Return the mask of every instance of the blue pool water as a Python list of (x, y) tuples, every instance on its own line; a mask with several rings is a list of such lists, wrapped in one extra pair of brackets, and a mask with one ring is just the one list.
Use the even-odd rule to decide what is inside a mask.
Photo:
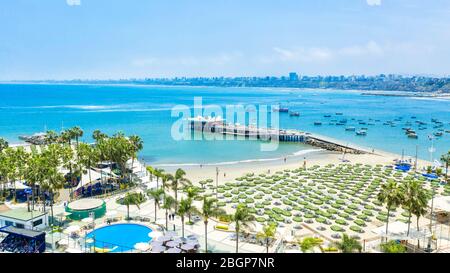
[[(127, 134), (138, 134), (144, 141), (144, 148), (138, 156), (151, 165), (166, 164), (209, 163), (232, 162), (278, 158), (312, 148), (304, 145), (288, 143), (280, 144), (276, 151), (260, 151), (260, 141), (177, 141), (171, 138), (171, 127), (178, 117), (171, 117), (171, 107), (181, 104), (193, 107), (194, 97), (202, 97), (204, 106), (212, 104), (224, 107), (229, 104), (264, 104), (269, 105), (280, 104), (300, 113), (300, 117), (291, 117), (287, 114), (280, 114), (280, 127), (308, 131), (370, 148), (380, 149), (399, 154), (414, 155), (417, 145), (419, 158), (430, 160), (429, 148), (431, 144), (427, 136), (441, 130), (450, 130), (450, 99), (423, 99), (404, 97), (366, 96), (357, 91), (288, 89), (284, 88), (269, 88), (185, 87), (122, 85), (87, 85), (37, 84), (0, 84), (0, 135), (13, 143), (19, 141), (17, 137), (22, 134), (30, 134), (48, 129), (60, 131), (62, 127), (81, 126), (85, 132), (82, 141), (92, 141), (91, 134), (97, 128), (109, 134), (121, 131)], [(443, 133), (442, 137), (436, 138), (433, 144), (436, 150), (432, 157), (436, 158), (450, 150), (450, 133)], [(357, 128), (368, 127), (367, 136), (356, 136), (355, 132), (344, 130), (348, 125)], [(418, 139), (408, 138), (401, 128), (412, 127), (418, 133)], [(331, 120), (348, 119), (347, 126), (330, 125)], [(441, 129), (435, 128), (430, 119), (437, 119), (443, 123)], [(427, 122), (426, 129), (420, 131), (415, 121)], [(402, 119), (395, 122), (395, 128), (382, 124), (393, 120)], [(321, 121), (323, 126), (315, 126), (314, 121)], [(358, 120), (373, 124), (361, 125)], [(342, 112), (343, 116), (335, 116), (335, 112)], [(323, 116), (331, 115), (330, 119)]]
[[(88, 242), (95, 237), (95, 248), (111, 249), (107, 252), (121, 252), (133, 250), (136, 243), (144, 242), (148, 242), (153, 239), (147, 235), (153, 230), (150, 228), (142, 225), (136, 224), (113, 224), (115, 225), (106, 226), (95, 230), (87, 235), (86, 238)], [(87, 244), (88, 247), (93, 247), (94, 242), (92, 242)]]

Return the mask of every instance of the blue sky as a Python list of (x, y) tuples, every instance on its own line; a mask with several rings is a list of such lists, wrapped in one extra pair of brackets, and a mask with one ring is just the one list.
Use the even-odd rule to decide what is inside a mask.
[(97, 78), (106, 79), (110, 78), (194, 76), (251, 76), (282, 75), (294, 70), (303, 75), (400, 73), (401, 74), (450, 75), (450, 0), (310, 0), (77, 0), (1, 0), (0, 14), (0, 80)]

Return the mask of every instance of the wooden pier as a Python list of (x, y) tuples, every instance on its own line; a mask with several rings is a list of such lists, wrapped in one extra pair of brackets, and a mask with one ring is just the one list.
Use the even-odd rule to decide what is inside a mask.
[(302, 143), (332, 151), (359, 154), (371, 153), (369, 151), (355, 146), (345, 145), (336, 140), (321, 136), (315, 135), (310, 133), (297, 130), (291, 130), (267, 128), (260, 128), (252, 125), (246, 126), (246, 125), (226, 123), (225, 121), (219, 118), (204, 117), (189, 118), (191, 131), (195, 131), (220, 134), (225, 136), (242, 137), (249, 139), (254, 139), (268, 141), (278, 140), (280, 142), (285, 142)]

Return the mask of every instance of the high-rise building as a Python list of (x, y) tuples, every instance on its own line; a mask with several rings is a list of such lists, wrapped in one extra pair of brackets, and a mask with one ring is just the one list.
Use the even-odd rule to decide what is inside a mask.
[(299, 77), (297, 73), (295, 72), (290, 72), (289, 75), (289, 80), (292, 81), (298, 81), (299, 79)]

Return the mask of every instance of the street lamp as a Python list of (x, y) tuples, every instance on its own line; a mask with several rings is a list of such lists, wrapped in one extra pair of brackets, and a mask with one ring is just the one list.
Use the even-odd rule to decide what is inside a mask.
[(218, 181), (219, 169), (220, 168), (216, 167), (216, 187), (215, 191), (216, 195), (216, 199), (218, 199)]

